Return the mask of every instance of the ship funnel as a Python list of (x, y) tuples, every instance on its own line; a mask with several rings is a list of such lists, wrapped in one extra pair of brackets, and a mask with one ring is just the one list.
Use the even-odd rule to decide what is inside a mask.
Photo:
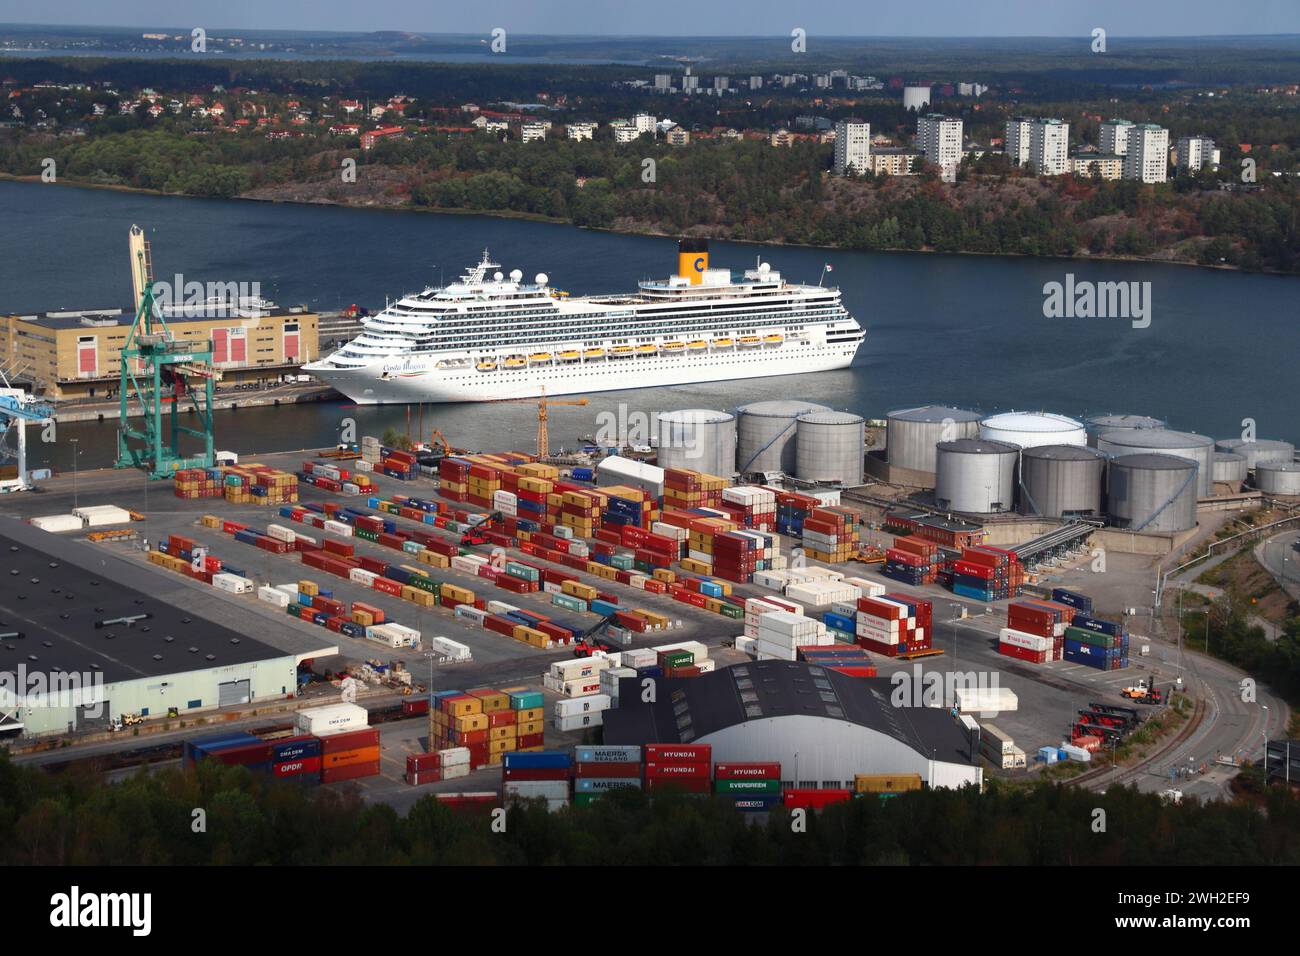
[(703, 276), (708, 267), (708, 244), (706, 239), (689, 239), (679, 239), (679, 257), (678, 276), (689, 279), (690, 284), (702, 284)]

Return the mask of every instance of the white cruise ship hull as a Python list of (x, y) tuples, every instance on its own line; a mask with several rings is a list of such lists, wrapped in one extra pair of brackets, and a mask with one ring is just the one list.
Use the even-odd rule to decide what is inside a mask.
[(482, 371), (473, 364), (456, 368), (437, 367), (435, 360), (417, 357), (388, 360), (348, 369), (318, 363), (303, 369), (360, 405), (477, 402), (597, 392), (812, 373), (849, 367), (861, 342), (803, 342), (787, 340), (783, 345), (667, 354), (643, 355), (565, 363), (552, 362)]

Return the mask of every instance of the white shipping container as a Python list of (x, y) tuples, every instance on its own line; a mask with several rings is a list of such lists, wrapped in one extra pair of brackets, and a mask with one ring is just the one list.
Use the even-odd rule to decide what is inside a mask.
[(549, 674), (561, 681), (571, 681), (575, 679), (597, 677), (600, 671), (607, 669), (610, 665), (609, 659), (605, 657), (594, 657), (557, 661), (550, 666)]
[(290, 602), (289, 595), (278, 589), (270, 586), (262, 586), (257, 589), (257, 598), (272, 604), (277, 607), (286, 608)]
[(646, 648), (632, 649), (621, 652), (621, 663), (632, 669), (654, 666), (657, 662), (657, 655), (653, 650)]
[(475, 608), (471, 605), (463, 604), (457, 606), (454, 611), (454, 616), (460, 618), (470, 621), (481, 626), (487, 615), (485, 610)]
[(651, 648), (656, 654), (662, 652), (688, 651), (692, 653), (696, 663), (707, 658), (708, 654), (707, 646), (697, 641), (685, 641), (675, 643), (660, 645)]
[(558, 688), (558, 692), (567, 698), (581, 698), (600, 693), (600, 680), (598, 674), (594, 676), (561, 681)]
[(553, 725), (557, 730), (564, 732), (578, 731), (588, 727), (599, 726), (603, 725), (603, 711), (594, 711), (593, 712), (577, 714), (572, 716), (554, 718)]
[(430, 640), (430, 650), (437, 655), (458, 661), (473, 659), (469, 646), (446, 637), (438, 636)]
[(468, 776), (472, 769), (468, 759), (465, 763), (448, 766), (444, 766), (441, 772), (441, 776), (443, 780), (455, 779)]
[(372, 587), (379, 575), (363, 568), (352, 568), (349, 572), (349, 580), (367, 587)]
[(275, 589), (284, 593), (292, 600), (296, 600), (299, 593), (298, 585), (295, 583), (286, 583), (288, 584), (274, 585)]
[(569, 796), (569, 782), (565, 780), (550, 781), (542, 780), (504, 780), (503, 785), (503, 795), (507, 800), (512, 798), (523, 799), (545, 798), (549, 801), (567, 801)]
[(71, 514), (65, 515), (52, 515), (32, 518), (29, 523), (41, 530), (52, 533), (62, 533), (71, 531), (82, 530), (85, 526), (82, 518)]
[(595, 693), (584, 696), (556, 701), (554, 705), (554, 715), (557, 719), (602, 711), (610, 707), (611, 701), (609, 695), (601, 693)]
[(444, 771), (450, 767), (470, 764), (470, 750), (466, 747), (453, 747), (439, 750), (439, 765)]
[(266, 529), (266, 533), (268, 537), (291, 544), (295, 542), (296, 534), (293, 530), (283, 526), (275, 524), (269, 524)]
[(489, 613), (504, 616), (521, 609), (518, 607), (499, 600), (491, 600), (486, 602), (485, 607)]
[(364, 707), (349, 703), (338, 703), (320, 707), (305, 709), (295, 715), (298, 733), (322, 736), (368, 727), (368, 713)]
[(1001, 730), (994, 724), (987, 722), (981, 725), (981, 733), (980, 744), (981, 750), (986, 750), (995, 754), (1004, 753), (1010, 753), (1014, 747), (1014, 740), (1012, 736)]
[(757, 642), (756, 636), (745, 635), (735, 637), (735, 649), (744, 653), (753, 653)]
[(328, 519), (323, 522), (323, 530), (330, 533), (345, 537), (349, 537), (353, 536), (353, 528), (349, 525), (332, 519)]
[(1001, 628), (999, 632), (999, 639), (1002, 643), (1036, 652), (1053, 650), (1054, 644), (1053, 639), (1008, 628)]
[(991, 716), (1004, 712), (1012, 712), (1018, 710), (1018, 698), (1009, 688), (1000, 687), (996, 688), (956, 688), (958, 712), (979, 713)]
[(213, 575), (212, 582), (214, 587), (228, 593), (239, 594), (248, 593), (253, 590), (253, 582), (245, 577), (225, 572), (220, 572)]
[(845, 577), (845, 582), (855, 586), (859, 589), (861, 597), (877, 597), (886, 593), (887, 589), (884, 584), (867, 580), (859, 577)]

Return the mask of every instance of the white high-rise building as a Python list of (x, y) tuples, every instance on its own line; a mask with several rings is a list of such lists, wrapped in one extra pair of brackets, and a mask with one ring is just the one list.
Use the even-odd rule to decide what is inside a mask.
[(1104, 154), (1125, 156), (1128, 151), (1129, 135), (1134, 125), (1132, 121), (1125, 119), (1113, 118), (1100, 124), (1099, 151)]
[(568, 139), (579, 141), (592, 139), (597, 125), (588, 121), (566, 124), (566, 135)]
[(647, 132), (653, 133), (656, 131), (657, 121), (656, 117), (647, 113), (639, 113), (634, 115), (631, 122), (639, 134)]
[(941, 178), (944, 182), (955, 182), (957, 169), (962, 156), (963, 120), (939, 114), (929, 114), (918, 118), (918, 124), (916, 146), (925, 154), (927, 161), (939, 167)]
[(1168, 130), (1154, 124), (1140, 124), (1132, 127), (1129, 133), (1128, 151), (1125, 156), (1123, 178), (1148, 183), (1162, 183), (1167, 181), (1168, 157)]
[(763, 77), (760, 75), (751, 75), (748, 80), (749, 90), (760, 90), (763, 86)]
[(520, 129), (520, 137), (522, 142), (526, 143), (536, 141), (545, 141), (550, 128), (550, 124), (543, 122), (526, 122), (521, 124)]
[(1195, 173), (1207, 165), (1217, 165), (1218, 159), (1218, 151), (1213, 140), (1203, 134), (1180, 137), (1177, 144), (1177, 165), (1180, 170)]
[(1030, 170), (1037, 175), (1052, 176), (1061, 175), (1069, 171), (1070, 166), (1068, 154), (1069, 136), (1069, 124), (1059, 119), (1051, 118), (1036, 118), (1030, 126), (1029, 163)]
[(931, 100), (931, 86), (905, 86), (903, 90), (903, 106), (904, 110), (913, 109), (918, 112), (929, 107)]
[(671, 74), (656, 74), (654, 78), (654, 88), (657, 90), (666, 91), (672, 89), (672, 78)]
[(1030, 153), (1030, 128), (1035, 120), (1027, 117), (1015, 117), (1007, 121), (1004, 148), (1004, 153), (1013, 167), (1020, 167), (1028, 164)]
[(837, 175), (860, 174), (870, 169), (870, 123), (853, 120), (842, 120), (835, 124), (834, 170)]
[(715, 76), (713, 79), (713, 88), (719, 92), (729, 90), (729, 76)]

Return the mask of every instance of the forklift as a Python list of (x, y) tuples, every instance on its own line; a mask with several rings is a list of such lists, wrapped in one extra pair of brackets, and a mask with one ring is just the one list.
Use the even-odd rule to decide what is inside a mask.
[(475, 526), (462, 537), (460, 544), (464, 547), (482, 545), (487, 543), (487, 539), (481, 535), (481, 531), (490, 530), (498, 524), (504, 522), (504, 516), (501, 512), (497, 511), (491, 513), (484, 521)]
[(588, 658), (594, 656), (595, 652), (614, 653), (620, 651), (620, 646), (609, 640), (598, 636), (614, 622), (615, 618), (611, 615), (605, 617), (586, 631), (577, 636), (573, 649), (573, 656), (577, 658)]

